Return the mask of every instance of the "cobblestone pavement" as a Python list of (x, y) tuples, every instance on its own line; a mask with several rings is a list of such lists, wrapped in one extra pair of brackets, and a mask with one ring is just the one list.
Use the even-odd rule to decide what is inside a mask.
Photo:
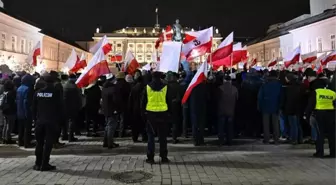
[[(111, 178), (116, 174), (121, 172), (134, 170), (148, 172), (152, 174), (154, 178), (138, 184), (169, 184), (177, 185), (184, 184), (198, 185), (202, 184), (225, 185), (303, 185), (335, 185), (335, 159), (315, 159), (310, 157), (315, 150), (309, 149), (300, 149), (287, 145), (274, 146), (268, 145), (262, 145), (259, 141), (245, 140), (239, 140), (238, 146), (220, 148), (212, 145), (200, 147), (194, 147), (189, 140), (177, 145), (169, 144), (169, 157), (172, 161), (169, 165), (159, 164), (151, 165), (144, 163), (146, 147), (143, 143), (134, 144), (128, 139), (119, 140), (121, 148), (109, 150), (101, 148), (101, 142), (96, 139), (82, 137), (80, 142), (68, 144), (64, 149), (53, 150), (50, 164), (57, 165), (57, 170), (53, 172), (39, 172), (31, 170), (35, 159), (32, 150), (26, 150), (16, 147), (0, 146), (0, 185), (25, 184), (32, 184), (36, 185), (47, 184), (67, 185), (78, 184), (99, 185), (124, 184)], [(158, 156), (155, 161), (159, 162)]]

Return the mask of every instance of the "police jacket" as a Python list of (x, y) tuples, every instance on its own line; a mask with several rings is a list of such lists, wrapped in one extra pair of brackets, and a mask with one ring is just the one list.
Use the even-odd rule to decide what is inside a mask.
[(318, 111), (322, 111), (326, 110), (326, 111), (330, 110), (334, 110), (334, 105), (336, 97), (336, 93), (333, 91), (328, 89), (320, 88), (312, 92), (308, 101), (308, 104), (306, 108), (305, 113), (306, 115), (310, 115), (313, 111), (317, 110)]
[(62, 108), (63, 108), (61, 100), (62, 98), (60, 91), (56, 88), (55, 88), (54, 84), (48, 83), (47, 86), (37, 91), (34, 96), (33, 101), (33, 119), (38, 121), (36, 122), (41, 123), (58, 123), (62, 118), (62, 112), (63, 112)]

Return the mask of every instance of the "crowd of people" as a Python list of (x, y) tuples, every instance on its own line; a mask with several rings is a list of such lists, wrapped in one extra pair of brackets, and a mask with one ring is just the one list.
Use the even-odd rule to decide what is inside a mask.
[[(316, 150), (315, 157), (324, 157), (324, 136), (328, 137), (330, 152), (329, 157), (335, 157), (335, 77), (334, 72), (326, 70), (322, 73), (317, 75), (315, 71), (309, 68), (304, 72), (265, 70), (246, 69), (240, 72), (233, 70), (214, 71), (210, 72), (206, 81), (194, 87), (186, 103), (182, 104), (182, 99), (191, 81), (197, 70), (193, 63), (190, 70), (183, 70), (179, 73), (169, 72), (165, 74), (155, 71), (137, 71), (132, 75), (119, 72), (115, 75), (109, 74), (101, 77), (94, 83), (84, 89), (79, 89), (75, 83), (78, 76), (74, 74), (68, 75), (60, 75), (54, 71), (47, 73), (31, 75), (23, 72), (10, 76), (2, 76), (0, 87), (0, 134), (3, 144), (16, 144), (12, 137), (13, 132), (18, 134), (17, 145), (27, 148), (35, 147), (36, 162), (33, 169), (45, 171), (52, 170), (56, 167), (49, 164), (49, 159), (52, 148), (61, 147), (64, 143), (59, 142), (60, 138), (72, 142), (77, 141), (76, 135), (80, 135), (85, 128), (88, 137), (98, 137), (100, 130), (104, 129), (103, 146), (111, 149), (120, 146), (114, 140), (115, 136), (123, 137), (131, 135), (133, 141), (138, 143), (140, 134), (142, 142), (147, 142), (147, 162), (153, 164), (155, 149), (155, 136), (159, 136), (161, 163), (168, 163), (167, 137), (171, 134), (174, 144), (180, 142), (179, 137), (189, 137), (189, 132), (195, 146), (205, 145), (204, 136), (218, 134), (218, 145), (233, 145), (233, 139), (238, 137), (263, 138), (263, 143), (268, 144), (290, 143), (294, 145), (306, 142), (316, 144)], [(31, 134), (33, 126), (35, 133)], [(305, 141), (306, 136), (311, 139)]]

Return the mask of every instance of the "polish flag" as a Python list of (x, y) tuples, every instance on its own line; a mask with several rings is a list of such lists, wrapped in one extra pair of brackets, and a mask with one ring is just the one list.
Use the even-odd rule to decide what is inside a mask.
[(310, 63), (314, 62), (317, 58), (317, 52), (315, 51), (310, 53), (309, 53), (302, 55), (301, 54), (301, 58), (303, 62), (304, 63)]
[(186, 91), (184, 95), (182, 100), (182, 104), (185, 104), (187, 101), (192, 91), (196, 86), (200, 84), (207, 79), (208, 72), (207, 67), (208, 66), (207, 62), (203, 62), (202, 64), (193, 78)]
[(195, 39), (201, 35), (201, 32), (199, 31), (187, 31), (189, 32), (185, 32), (185, 37), (183, 41), (183, 44), (185, 44), (189, 42), (190, 42)]
[(333, 51), (322, 60), (321, 63), (323, 66), (327, 65), (328, 63), (332, 61), (336, 61), (336, 50), (334, 51)]
[(189, 61), (197, 57), (206, 54), (204, 53), (209, 53), (211, 52), (213, 33), (213, 27), (210, 27), (210, 28), (203, 30), (199, 31), (199, 36), (193, 40), (187, 43), (182, 46), (182, 52), (186, 57), (188, 61)]
[(269, 62), (267, 67), (272, 67), (276, 65), (278, 61), (278, 60), (279, 59), (275, 58), (273, 59)]
[(101, 76), (110, 73), (110, 69), (109, 69), (107, 60), (106, 59), (105, 54), (103, 50), (98, 50), (95, 54), (91, 60), (88, 64), (88, 65), (83, 71), (83, 72), (77, 80), (76, 83), (79, 88), (87, 87), (87, 86), (91, 84), (95, 81)]
[(110, 56), (110, 61), (113, 62), (121, 62), (122, 60), (122, 55), (121, 54), (118, 54)]
[(79, 64), (80, 59), (77, 54), (75, 50), (73, 48), (72, 51), (69, 56), (67, 60), (64, 65), (68, 70), (69, 68), (69, 72), (76, 73), (80, 68), (81, 70), (80, 62)]
[(80, 58), (79, 63), (80, 66), (83, 70), (87, 65), (87, 61), (85, 53), (82, 53)]
[(251, 65), (249, 66), (251, 67), (255, 66), (257, 63), (257, 59), (255, 57), (252, 61)]
[(100, 49), (102, 49), (103, 50), (105, 55), (111, 51), (112, 49), (112, 44), (109, 43), (106, 34), (98, 43), (91, 48), (90, 48), (89, 52), (94, 54)]
[(163, 32), (164, 33), (161, 33), (158, 39), (155, 44), (155, 48), (158, 49), (161, 43), (163, 43), (165, 41), (171, 41), (173, 36), (173, 31), (170, 25), (168, 25)]
[(288, 68), (290, 66), (299, 62), (301, 53), (301, 48), (299, 45), (293, 52), (289, 53), (287, 57), (284, 60), (285, 67)]
[(26, 60), (27, 62), (28, 63), (33, 66), (37, 66), (37, 58), (40, 54), (41, 56), (41, 43), (39, 40), (38, 42), (33, 49), (29, 54)]
[[(218, 46), (217, 50), (213, 52), (211, 58), (212, 56), (212, 61), (216, 61), (224, 58), (230, 55), (233, 51), (233, 42), (234, 34), (232, 31), (232, 33), (228, 35), (224, 41)], [(209, 54), (208, 61), (210, 61), (210, 56)]]
[(128, 73), (129, 74), (134, 75), (134, 74), (136, 71), (140, 66), (138, 62), (134, 56), (131, 51), (128, 51), (125, 58), (125, 62), (124, 66), (123, 71)]
[(246, 46), (244, 47), (242, 47), (242, 45), (240, 42), (234, 45), (233, 46), (233, 52), (228, 56), (219, 60), (213, 62), (213, 69), (215, 70), (222, 66), (227, 66), (225, 67), (233, 66), (237, 64), (242, 61), (245, 61), (247, 58), (247, 50)]

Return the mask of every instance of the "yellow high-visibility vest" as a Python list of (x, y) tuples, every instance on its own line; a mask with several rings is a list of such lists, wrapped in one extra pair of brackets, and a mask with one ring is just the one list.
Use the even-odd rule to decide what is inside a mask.
[(327, 89), (317, 89), (315, 90), (316, 94), (316, 103), (315, 110), (334, 110), (334, 107), (333, 102), (335, 101), (336, 97), (336, 93), (334, 91)]
[(168, 110), (168, 106), (166, 101), (167, 87), (166, 85), (163, 89), (162, 89), (159, 91), (153, 91), (150, 86), (147, 86), (147, 100), (146, 110), (152, 112), (164, 112)]

